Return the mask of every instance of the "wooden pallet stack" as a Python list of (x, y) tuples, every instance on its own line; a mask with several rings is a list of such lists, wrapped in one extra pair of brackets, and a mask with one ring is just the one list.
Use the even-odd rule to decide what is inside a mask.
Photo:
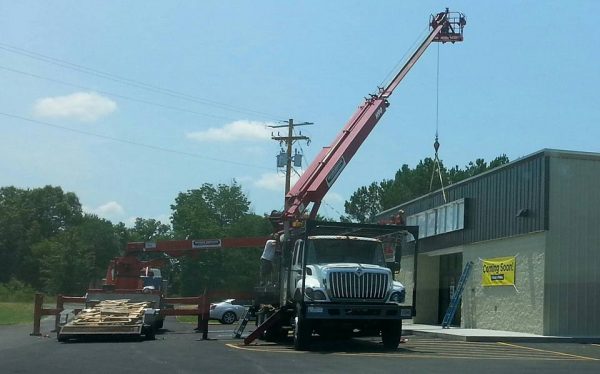
[(150, 307), (151, 302), (131, 302), (127, 299), (122, 299), (118, 300), (105, 300), (100, 302), (93, 307), (84, 309), (78, 314), (74, 318), (71, 324), (75, 326), (80, 325), (94, 325), (98, 326), (109, 325), (133, 325), (138, 323), (142, 320), (144, 313), (144, 309)]

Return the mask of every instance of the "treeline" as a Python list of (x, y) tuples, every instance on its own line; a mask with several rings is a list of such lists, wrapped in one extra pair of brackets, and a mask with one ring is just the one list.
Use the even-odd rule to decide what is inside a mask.
[[(236, 182), (230, 185), (218, 185), (204, 184), (199, 188), (179, 194), (172, 205), (172, 225), (166, 224), (153, 219), (137, 218), (133, 227), (127, 227), (122, 223), (114, 224), (95, 215), (83, 212), (78, 196), (71, 192), (64, 192), (61, 187), (47, 186), (42, 188), (24, 189), (5, 187), (0, 188), (0, 288), (5, 294), (8, 290), (33, 289), (52, 294), (80, 295), (92, 284), (97, 284), (104, 276), (109, 262), (112, 258), (121, 254), (127, 242), (190, 238), (214, 238), (267, 235), (270, 231), (268, 220), (249, 212), (250, 203)], [(256, 282), (260, 249), (249, 250), (239, 249), (200, 255), (195, 258), (173, 259), (171, 269), (165, 269), (171, 281), (173, 293), (185, 295), (197, 294), (204, 289), (248, 290)]]
[[(0, 296), (34, 289), (51, 294), (81, 295), (92, 284), (99, 284), (111, 259), (121, 254), (127, 242), (138, 241), (266, 236), (272, 231), (268, 220), (250, 212), (250, 202), (243, 192), (241, 186), (234, 181), (229, 185), (204, 184), (199, 188), (179, 193), (171, 206), (171, 223), (167, 224), (153, 219), (137, 218), (132, 228), (122, 223), (114, 224), (95, 215), (83, 212), (77, 195), (56, 186), (28, 189), (0, 187)], [(171, 293), (186, 296), (214, 290), (251, 291), (257, 280), (261, 248), (216, 251), (195, 256), (172, 259), (170, 268), (163, 269), (171, 284)], [(426, 157), (413, 170), (404, 164), (393, 179), (387, 179), (358, 188), (345, 204), (346, 217), (339, 218), (362, 222), (371, 221), (375, 214), (429, 192), (434, 161)], [(509, 162), (503, 154), (489, 163), (480, 158), (463, 168), (455, 167), (448, 169), (441, 165), (441, 174), (446, 186)], [(438, 175), (433, 178), (433, 190), (441, 187)]]
[(440, 162), (440, 173), (436, 170), (436, 165), (433, 159), (429, 158), (420, 161), (413, 170), (406, 163), (397, 171), (393, 179), (385, 179), (379, 182), (373, 182), (369, 185), (358, 188), (345, 203), (346, 218), (357, 222), (370, 222), (374, 220), (375, 215), (383, 211), (423, 195), (441, 188), (440, 174), (442, 178), (445, 187), (510, 162), (506, 154), (497, 157), (488, 164), (484, 159), (477, 159), (462, 168), (455, 166), (448, 169)]

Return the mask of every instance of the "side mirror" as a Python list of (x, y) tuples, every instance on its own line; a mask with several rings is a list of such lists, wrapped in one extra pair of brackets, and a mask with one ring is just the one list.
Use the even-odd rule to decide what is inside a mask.
[(393, 262), (387, 263), (388, 267), (394, 274), (400, 273), (399, 272), (401, 268), (401, 265), (399, 261), (397, 261)]

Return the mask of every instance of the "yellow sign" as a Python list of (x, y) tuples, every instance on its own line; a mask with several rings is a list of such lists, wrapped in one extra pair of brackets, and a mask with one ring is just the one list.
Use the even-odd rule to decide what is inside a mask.
[(487, 259), (483, 260), (482, 285), (485, 286), (494, 286), (515, 285), (516, 257), (503, 257), (499, 258)]

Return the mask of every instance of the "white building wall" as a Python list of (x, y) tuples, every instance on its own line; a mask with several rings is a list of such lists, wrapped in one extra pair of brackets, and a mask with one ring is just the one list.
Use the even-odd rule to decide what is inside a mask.
[[(474, 265), (471, 275), (463, 291), (461, 325), (466, 328), (477, 328), (543, 334), (544, 278), (546, 233), (541, 232), (503, 239), (477, 243), (465, 246), (463, 254), (463, 265), (468, 261), (473, 261)], [(516, 256), (516, 262), (515, 287), (509, 286), (482, 286), (482, 274), (483, 268), (481, 259)]]
[[(417, 276), (417, 292), (416, 315), (413, 319), (413, 323), (432, 324), (436, 324), (438, 319), (439, 289), (439, 256), (429, 256), (421, 254), (418, 259)], [(412, 294), (414, 287), (413, 279), (414, 260), (414, 256), (402, 256), (402, 267), (400, 273), (396, 275), (396, 280), (400, 281), (406, 288), (406, 305), (412, 305)]]

